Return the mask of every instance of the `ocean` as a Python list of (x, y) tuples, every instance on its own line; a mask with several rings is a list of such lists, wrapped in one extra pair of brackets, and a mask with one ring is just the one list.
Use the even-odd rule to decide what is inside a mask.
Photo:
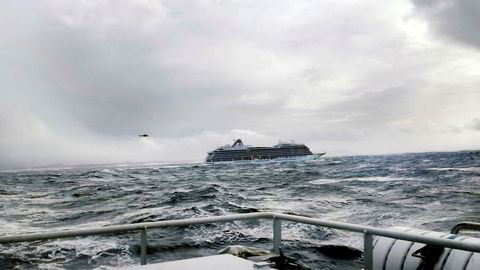
[[(269, 211), (309, 216), (330, 220), (382, 227), (405, 226), (431, 230), (448, 231), (457, 223), (463, 221), (480, 222), (480, 151), (463, 151), (459, 152), (422, 153), (368, 156), (324, 157), (318, 160), (294, 160), (207, 164), (203, 163), (169, 164), (154, 163), (146, 164), (127, 164), (5, 171), (0, 172), (0, 235), (5, 235), (177, 219)], [(0, 269), (105, 269), (139, 263), (139, 233), (131, 233), (13, 244), (0, 246)], [(159, 262), (215, 254), (224, 247), (237, 244), (267, 249), (272, 248), (272, 221), (240, 221), (231, 223), (148, 230), (148, 262)], [(358, 234), (301, 224), (282, 222), (283, 248), (285, 255), (296, 258), (314, 269), (362, 269), (362, 258), (344, 259), (333, 258), (320, 247), (338, 245), (362, 249), (362, 237)]]

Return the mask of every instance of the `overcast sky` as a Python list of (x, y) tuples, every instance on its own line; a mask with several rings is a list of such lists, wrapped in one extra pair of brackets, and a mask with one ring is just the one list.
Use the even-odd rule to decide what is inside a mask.
[[(203, 160), (207, 151), (240, 138), (252, 145), (273, 145), (280, 139), (290, 139), (307, 144), (314, 151), (337, 155), (480, 149), (480, 0), (407, 0), (385, 1), (372, 0), (258, 1), (147, 1), (35, 1), (1, 0), (0, 6), (0, 168), (35, 166), (59, 163), (67, 164), (180, 160)], [(151, 138), (138, 138), (139, 133), (149, 133)]]

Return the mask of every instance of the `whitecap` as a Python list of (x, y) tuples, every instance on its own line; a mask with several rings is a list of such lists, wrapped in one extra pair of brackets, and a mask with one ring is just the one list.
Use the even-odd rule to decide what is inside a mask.
[(339, 179), (330, 179), (326, 178), (328, 179), (320, 179), (309, 181), (310, 184), (320, 185), (327, 184), (332, 184), (337, 183), (342, 181)]
[(480, 167), (461, 167), (457, 168), (453, 167), (448, 167), (440, 168), (432, 167), (434, 168), (429, 168), (426, 170), (437, 171), (457, 171), (472, 172), (476, 172), (476, 173), (480, 172)]
[(386, 176), (374, 176), (370, 177), (366, 177), (350, 178), (344, 180), (352, 180), (370, 182), (384, 182), (397, 181), (414, 180), (411, 178), (396, 177)]

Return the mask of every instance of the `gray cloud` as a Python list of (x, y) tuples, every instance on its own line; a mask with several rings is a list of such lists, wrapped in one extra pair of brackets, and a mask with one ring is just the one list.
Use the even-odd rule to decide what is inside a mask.
[(480, 33), (478, 30), (480, 27), (480, 2), (476, 0), (458, 0), (454, 1), (446, 0), (413, 0), (413, 2), (418, 9), (429, 21), (433, 29), (442, 34), (453, 39), (478, 48), (480, 47)]
[(472, 122), (472, 128), (475, 130), (480, 131), (480, 118), (475, 118)]
[[(437, 47), (430, 44), (428, 38), (415, 31), (415, 14), (411, 15), (408, 0), (391, 3), (372, 1), (349, 3), (331, 0), (317, 1), (247, 1), (222, 3), (187, 1), (110, 1), (92, 2), (48, 1), (26, 3), (12, 0), (0, 2), (0, 153), (0, 167), (25, 166), (53, 163), (87, 163), (187, 159), (202, 159), (207, 151), (220, 144), (229, 143), (232, 138), (242, 137), (250, 144), (273, 144), (279, 139), (293, 139), (312, 145), (313, 150), (344, 154), (435, 149), (439, 147), (464, 148), (475, 145), (476, 141), (468, 141), (469, 145), (457, 145), (460, 140), (438, 135), (443, 130), (453, 130), (468, 126), (465, 115), (480, 115), (475, 100), (479, 100), (477, 65), (478, 54), (446, 42)], [(433, 23), (450, 14), (447, 7), (433, 8), (439, 3), (433, 1), (418, 7)], [(153, 136), (148, 140), (141, 140), (135, 135), (146, 132)], [(421, 136), (430, 137), (441, 136), (436, 140), (420, 140)], [(389, 143), (392, 138), (399, 140), (394, 146)]]

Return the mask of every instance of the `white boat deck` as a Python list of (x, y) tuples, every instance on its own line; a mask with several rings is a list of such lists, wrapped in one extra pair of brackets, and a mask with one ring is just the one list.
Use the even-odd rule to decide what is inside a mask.
[(224, 254), (220, 255), (217, 255), (202, 257), (180, 260), (154, 264), (145, 265), (141, 266), (137, 265), (119, 269), (123, 270), (132, 270), (136, 269), (141, 270), (254, 270), (264, 270), (273, 269), (263, 263), (257, 263), (228, 254)]

